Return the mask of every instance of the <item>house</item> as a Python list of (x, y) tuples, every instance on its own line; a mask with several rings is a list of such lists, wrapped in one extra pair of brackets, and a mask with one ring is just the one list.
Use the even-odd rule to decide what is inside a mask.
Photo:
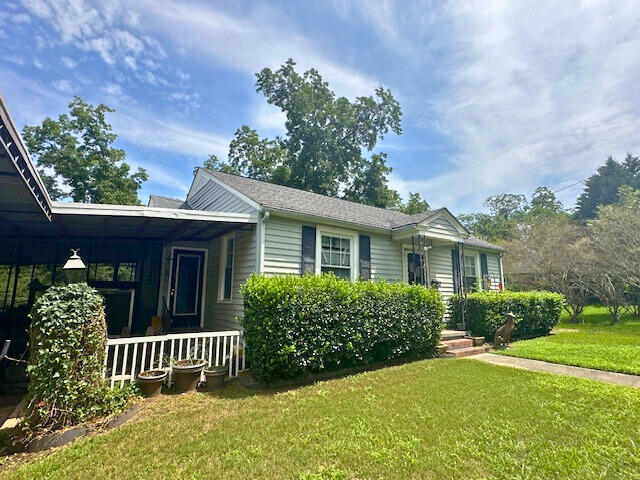
[(242, 317), (242, 301), (239, 288), (253, 271), (265, 275), (319, 273), (330, 272), (345, 278), (409, 283), (436, 284), (445, 298), (464, 287), (499, 290), (503, 282), (502, 267), (502, 249), (472, 236), (445, 207), (418, 215), (410, 215), (212, 170), (198, 168), (185, 201), (154, 196), (150, 198), (149, 205), (257, 216), (255, 228), (231, 230), (215, 239), (206, 247), (207, 273), (202, 279), (208, 284), (202, 325), (218, 329), (239, 329), (238, 319)]
[(88, 283), (102, 292), (106, 299), (108, 331), (113, 336), (124, 334), (144, 335), (155, 316), (170, 316), (172, 332), (239, 330), (243, 310), (240, 286), (253, 271), (264, 275), (333, 273), (345, 279), (416, 283), (437, 286), (445, 298), (465, 288), (502, 289), (502, 249), (472, 236), (445, 207), (414, 216), (202, 168), (197, 169), (185, 200), (152, 195), (147, 206), (98, 205), (51, 201), (1, 98), (0, 103), (0, 336), (14, 340), (14, 355), (24, 350), (27, 314), (34, 301), (49, 285), (65, 282), (62, 268), (72, 249), (77, 249), (87, 268), (84, 274)]

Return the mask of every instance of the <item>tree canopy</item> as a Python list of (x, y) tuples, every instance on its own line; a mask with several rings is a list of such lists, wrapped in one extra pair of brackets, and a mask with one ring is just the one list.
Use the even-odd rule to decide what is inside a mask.
[(277, 70), (266, 68), (256, 74), (256, 90), (264, 95), (268, 103), (280, 109), (286, 116), (285, 126), (286, 134), (272, 139), (261, 138), (256, 130), (244, 125), (237, 130), (229, 148), (228, 163), (207, 161), (209, 166), (228, 172), (335, 197), (341, 196), (350, 200), (380, 207), (400, 209), (404, 208), (399, 194), (388, 186), (388, 176), (391, 171), (385, 152), (373, 152), (377, 142), (390, 132), (401, 134), (401, 107), (389, 89), (379, 87), (369, 96), (361, 96), (352, 101), (344, 97), (336, 96), (319, 72), (312, 68), (301, 74), (296, 71), (294, 61), (290, 59)]
[(406, 203), (397, 208), (404, 213), (409, 214), (413, 214), (424, 213), (430, 210), (430, 206), (428, 202), (424, 199), (423, 199), (419, 193), (411, 193), (411, 191), (408, 195), (408, 199)]
[(634, 189), (640, 188), (640, 156), (632, 156), (629, 152), (622, 163), (618, 162), (610, 156), (603, 165), (598, 168), (597, 171), (586, 180), (584, 190), (577, 200), (577, 207), (576, 214), (577, 218), (583, 220), (595, 218), (598, 206), (612, 204), (618, 200), (620, 187), (626, 185)]
[(79, 97), (75, 97), (69, 105), (69, 113), (60, 115), (56, 121), (48, 117), (39, 125), (25, 126), (23, 130), (23, 138), (39, 169), (40, 174), (52, 199), (56, 200), (70, 197), (74, 202), (140, 205), (137, 193), (147, 176), (146, 170), (140, 168), (134, 173), (130, 173), (130, 167), (125, 161), (126, 155), (124, 150), (111, 147), (117, 137), (112, 131), (112, 127), (106, 120), (106, 114), (115, 111), (103, 104), (96, 106), (89, 104)]
[(491, 241), (509, 241), (518, 235), (517, 229), (539, 217), (554, 217), (559, 216), (563, 217), (567, 215), (561, 203), (547, 186), (541, 186), (536, 188), (529, 202), (523, 194), (504, 193), (493, 195), (487, 198), (483, 205), (489, 210), (489, 213), (481, 212), (462, 214), (458, 216), (459, 220), (476, 235)]

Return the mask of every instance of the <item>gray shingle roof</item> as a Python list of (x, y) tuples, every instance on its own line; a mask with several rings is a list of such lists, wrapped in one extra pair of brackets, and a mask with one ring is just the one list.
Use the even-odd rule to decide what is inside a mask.
[(207, 169), (207, 172), (252, 200), (266, 208), (281, 210), (299, 214), (308, 215), (373, 227), (388, 229), (392, 229), (417, 223), (418, 217), (425, 218), (435, 213), (434, 211), (417, 215), (409, 215), (396, 211), (361, 204), (346, 200), (248, 178)]
[(182, 200), (174, 198), (155, 195), (150, 195), (149, 197), (148, 206), (151, 207), (165, 208), (186, 209), (190, 209), (186, 202)]
[(484, 240), (477, 237), (471, 236), (464, 240), (464, 244), (467, 246), (473, 247), (490, 249), (494, 250), (505, 251), (505, 248), (490, 243)]
[[(204, 169), (210, 174), (255, 202), (268, 209), (273, 209), (351, 223), (358, 225), (394, 230), (415, 225), (424, 221), (446, 209), (442, 208), (419, 214), (409, 215), (396, 211), (361, 204), (346, 200), (239, 176), (208, 169)], [(476, 237), (469, 237), (464, 243), (470, 246), (496, 250), (504, 249)]]

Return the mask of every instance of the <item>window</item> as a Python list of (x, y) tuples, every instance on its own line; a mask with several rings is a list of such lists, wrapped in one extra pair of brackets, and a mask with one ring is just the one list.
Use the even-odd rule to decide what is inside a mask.
[(465, 291), (478, 290), (478, 279), (476, 261), (476, 255), (465, 255), (464, 257)]
[(233, 274), (234, 244), (234, 236), (227, 236), (222, 238), (220, 258), (221, 259), (220, 274), (219, 301), (230, 301), (232, 298)]
[(118, 267), (118, 271), (117, 280), (120, 282), (134, 282), (136, 279), (136, 269), (137, 265), (136, 262), (121, 262)]
[(351, 279), (351, 240), (347, 238), (335, 236), (321, 235), (321, 273), (326, 273), (333, 272), (337, 277)]
[(89, 267), (89, 280), (94, 281), (105, 281), (112, 282), (114, 281), (115, 267), (115, 263), (91, 263)]

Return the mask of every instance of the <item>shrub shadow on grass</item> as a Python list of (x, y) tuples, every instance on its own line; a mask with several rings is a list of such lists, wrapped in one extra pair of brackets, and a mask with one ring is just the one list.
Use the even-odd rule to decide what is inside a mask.
[(201, 393), (221, 398), (230, 399), (239, 399), (260, 396), (268, 396), (312, 385), (323, 381), (344, 378), (362, 373), (376, 371), (384, 368), (412, 363), (418, 361), (435, 358), (434, 356), (413, 356), (398, 359), (375, 363), (363, 366), (345, 368), (343, 369), (319, 373), (295, 379), (287, 379), (269, 383), (260, 382), (251, 375), (244, 375), (232, 381), (227, 385), (219, 390), (209, 391), (202, 391)]

